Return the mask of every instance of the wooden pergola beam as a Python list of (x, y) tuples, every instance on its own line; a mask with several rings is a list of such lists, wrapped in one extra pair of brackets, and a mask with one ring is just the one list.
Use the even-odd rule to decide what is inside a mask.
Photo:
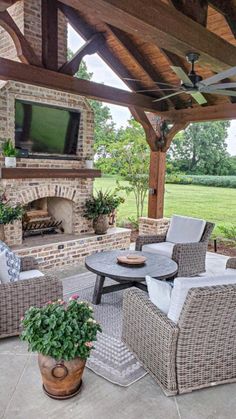
[(11, 37), (15, 45), (18, 57), (22, 62), (27, 63), (38, 66), (41, 66), (41, 63), (31, 46), (22, 33), (19, 28), (14, 21), (8, 11), (0, 12), (0, 26), (6, 30)]
[(70, 75), (74, 75), (78, 70), (80, 66), (82, 60), (86, 55), (90, 55), (96, 53), (101, 45), (103, 45), (105, 41), (104, 37), (101, 34), (97, 33), (87, 40), (87, 42), (78, 50), (76, 54), (59, 69), (60, 72)]
[(42, 61), (44, 65), (47, 69), (54, 70), (58, 70), (58, 15), (57, 0), (42, 0), (41, 4), (42, 22)]
[(201, 107), (184, 109), (176, 111), (170, 111), (164, 114), (167, 120), (169, 115), (170, 120), (173, 120), (177, 123), (183, 123), (200, 122), (222, 120), (231, 120), (236, 119), (236, 103), (224, 103), (205, 107)]
[(48, 88), (67, 92), (78, 95), (84, 96), (93, 99), (128, 107), (135, 106), (139, 107), (149, 112), (160, 113), (157, 105), (152, 98), (142, 94), (137, 94), (109, 86), (77, 78), (57, 72), (42, 68), (25, 64), (2, 58), (0, 58), (0, 80), (11, 80)]
[(155, 130), (153, 126), (145, 113), (142, 109), (135, 107), (129, 107), (130, 111), (135, 120), (139, 122), (142, 125), (146, 135), (146, 139), (152, 151), (156, 151), (160, 148), (159, 144), (160, 142), (160, 138), (158, 134)]
[(211, 66), (212, 71), (218, 72), (229, 68), (236, 65), (236, 47), (208, 30), (198, 23), (167, 5), (163, 2), (156, 0), (150, 0), (148, 5), (142, 0), (136, 0), (134, 8), (133, 0), (62, 0), (62, 2), (76, 9), (88, 12), (91, 16), (95, 15), (100, 19), (128, 33), (135, 35), (139, 34), (142, 39), (181, 56), (185, 56), (190, 51), (197, 51), (200, 55), (200, 63), (204, 66)]

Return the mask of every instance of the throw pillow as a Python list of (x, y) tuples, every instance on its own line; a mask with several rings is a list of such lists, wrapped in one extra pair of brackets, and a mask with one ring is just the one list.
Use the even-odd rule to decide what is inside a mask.
[(171, 299), (172, 286), (167, 282), (166, 281), (158, 280), (149, 276), (146, 276), (146, 280), (148, 291), (149, 297), (152, 303), (158, 307), (162, 312), (166, 314), (168, 313)]
[(7, 245), (1, 241), (0, 242), (0, 282), (3, 283), (14, 282), (18, 280), (19, 279), (20, 271), (20, 259), (15, 253), (11, 251)]

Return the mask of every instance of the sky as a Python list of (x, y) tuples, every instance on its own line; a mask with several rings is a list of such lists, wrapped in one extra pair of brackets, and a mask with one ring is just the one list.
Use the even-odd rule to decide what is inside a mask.
[[(127, 87), (105, 63), (101, 59), (97, 54), (93, 54), (84, 58), (88, 68), (88, 71), (93, 73), (92, 80), (96, 82), (101, 83), (126, 90), (130, 90)], [(113, 119), (117, 127), (126, 126), (127, 122), (131, 115), (129, 111), (126, 107), (108, 104), (106, 104), (110, 109)], [(74, 53), (83, 45), (85, 41), (69, 26), (68, 35), (68, 46)], [(228, 152), (232, 155), (236, 155), (236, 120), (231, 122), (228, 132), (227, 145), (228, 143)]]

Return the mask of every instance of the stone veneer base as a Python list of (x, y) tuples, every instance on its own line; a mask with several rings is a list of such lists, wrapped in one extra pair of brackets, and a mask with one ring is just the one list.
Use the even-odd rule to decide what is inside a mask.
[(43, 270), (48, 269), (59, 268), (74, 264), (83, 263), (87, 255), (94, 253), (109, 250), (118, 249), (122, 250), (130, 248), (130, 240), (131, 230), (122, 228), (112, 228), (104, 235), (97, 235), (93, 234), (89, 235), (81, 235), (77, 237), (71, 234), (71, 241), (68, 237), (64, 241), (62, 235), (55, 241), (55, 235), (50, 242), (48, 236), (45, 244), (40, 244), (40, 237), (39, 239), (39, 243), (28, 247), (26, 240), (22, 246), (13, 246), (14, 251), (20, 256), (32, 256), (38, 261), (38, 269)]

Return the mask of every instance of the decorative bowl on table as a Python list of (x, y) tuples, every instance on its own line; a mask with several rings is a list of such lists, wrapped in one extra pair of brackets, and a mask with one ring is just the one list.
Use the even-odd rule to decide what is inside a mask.
[(134, 254), (129, 254), (127, 255), (123, 255), (117, 256), (117, 259), (118, 263), (126, 264), (129, 265), (133, 265), (133, 266), (137, 265), (141, 265), (145, 263), (147, 259), (145, 256)]

